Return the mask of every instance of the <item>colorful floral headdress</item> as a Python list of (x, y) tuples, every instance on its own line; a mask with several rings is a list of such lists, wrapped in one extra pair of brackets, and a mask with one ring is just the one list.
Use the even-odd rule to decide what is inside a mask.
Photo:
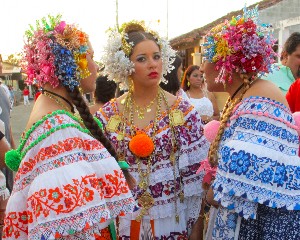
[[(165, 75), (171, 71), (175, 67), (171, 66), (175, 59), (175, 52), (170, 46), (167, 40), (159, 37), (157, 33), (145, 27), (144, 23), (139, 21), (131, 21), (123, 24), (120, 29), (115, 28), (109, 30), (107, 45), (105, 46), (103, 55), (101, 61), (105, 65), (104, 74), (107, 74), (109, 79), (113, 80), (118, 83), (120, 83), (120, 86), (125, 90), (128, 86), (127, 81), (129, 76), (134, 72), (134, 64), (129, 58), (132, 51), (133, 46), (133, 42), (128, 42), (128, 31), (144, 31), (153, 35), (157, 42), (160, 48), (162, 55), (162, 75)], [(162, 81), (167, 83), (167, 80), (162, 76)]]
[(231, 21), (226, 21), (212, 29), (205, 37), (205, 42), (202, 46), (204, 47), (204, 55), (207, 61), (216, 63), (216, 69), (220, 72), (218, 77), (216, 78), (216, 82), (232, 82), (232, 73), (237, 72), (243, 74), (249, 74), (254, 75), (267, 73), (273, 71), (271, 66), (276, 60), (277, 54), (273, 51), (272, 47), (275, 43), (275, 40), (270, 32), (270, 25), (258, 23), (258, 5), (253, 9), (249, 10), (244, 7), (242, 16), (232, 17)]
[(86, 57), (88, 49), (88, 36), (74, 25), (69, 25), (62, 21), (61, 20), (61, 15), (55, 16), (57, 17), (48, 16), (48, 21), (44, 17), (40, 21), (36, 21), (36, 28), (30, 25), (30, 29), (25, 32), (27, 38), (27, 42), (24, 47), (24, 52), (22, 62), (22, 66), (28, 76), (26, 82), (28, 84), (36, 84), (39, 86), (43, 86), (47, 83), (51, 84), (54, 88), (61, 84), (68, 87), (72, 90), (77, 86), (79, 86), (80, 80), (90, 75), (88, 68), (88, 63)]

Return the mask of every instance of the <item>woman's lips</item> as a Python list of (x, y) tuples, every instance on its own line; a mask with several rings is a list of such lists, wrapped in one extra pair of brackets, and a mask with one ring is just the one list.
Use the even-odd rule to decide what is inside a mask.
[(156, 72), (151, 72), (151, 73), (147, 75), (151, 78), (157, 78), (158, 77), (158, 73)]

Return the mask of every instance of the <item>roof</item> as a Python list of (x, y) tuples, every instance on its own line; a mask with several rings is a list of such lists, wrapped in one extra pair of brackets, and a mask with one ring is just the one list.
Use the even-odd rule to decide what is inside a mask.
[[(234, 11), (229, 13), (218, 19), (202, 27), (193, 30), (189, 32), (174, 38), (170, 40), (171, 47), (172, 46), (175, 50), (180, 49), (192, 47), (201, 39), (201, 37), (205, 36), (208, 31), (215, 26), (223, 22), (227, 19), (229, 20), (230, 19), (234, 16), (241, 15), (243, 12), (243, 10), (237, 10), (239, 11)], [(248, 8), (252, 8), (259, 4), (258, 7), (259, 10), (265, 9), (275, 5), (284, 0), (264, 0), (259, 2), (258, 2), (248, 7)]]

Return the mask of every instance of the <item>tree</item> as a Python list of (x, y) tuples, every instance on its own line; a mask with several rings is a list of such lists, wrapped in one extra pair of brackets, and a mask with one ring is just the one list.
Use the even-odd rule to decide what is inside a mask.
[(18, 54), (10, 54), (7, 59), (8, 60), (6, 60), (3, 62), (9, 63), (13, 65), (20, 66), (21, 60), (21, 53), (16, 53)]

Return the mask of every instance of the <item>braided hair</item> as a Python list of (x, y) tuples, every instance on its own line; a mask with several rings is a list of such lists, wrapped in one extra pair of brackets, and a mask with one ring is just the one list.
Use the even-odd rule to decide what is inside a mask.
[(217, 152), (217, 151), (219, 147), (220, 140), (221, 140), (227, 123), (230, 117), (235, 106), (239, 103), (240, 103), (243, 98), (243, 97), (246, 92), (250, 87), (251, 82), (247, 76), (243, 74), (240, 75), (243, 80), (244, 84), (243, 90), (239, 97), (234, 100), (229, 97), (225, 105), (222, 117), (221, 116), (220, 126), (216, 137), (212, 143), (211, 143), (208, 154), (208, 159), (212, 167), (216, 167), (218, 165)]
[[(103, 144), (103, 145), (114, 158), (118, 161), (118, 156), (113, 146), (110, 142), (105, 136), (103, 132), (95, 120), (92, 114), (90, 113), (89, 108), (83, 98), (80, 92), (78, 87), (75, 87), (72, 91), (70, 88), (66, 87), (68, 93), (72, 100), (72, 102), (75, 106), (79, 113), (81, 118), (82, 118), (83, 122), (86, 127), (90, 132), (94, 138), (95, 138)], [(122, 169), (124, 175), (130, 188), (131, 190), (135, 184), (133, 178), (128, 171), (129, 170)]]

